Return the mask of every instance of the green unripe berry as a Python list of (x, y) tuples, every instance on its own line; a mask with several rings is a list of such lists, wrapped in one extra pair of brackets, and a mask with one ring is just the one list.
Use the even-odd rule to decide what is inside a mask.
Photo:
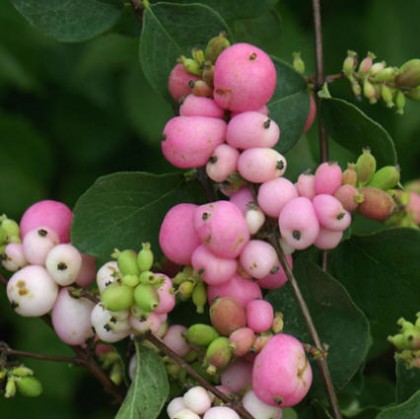
[(382, 84), (380, 89), (381, 95), (382, 100), (383, 100), (388, 108), (391, 108), (395, 106), (393, 99), (394, 95), (393, 90), (385, 84)]
[(195, 282), (196, 281), (186, 280), (179, 285), (177, 292), (177, 294), (181, 301), (185, 301), (191, 298), (195, 286)]
[(112, 256), (117, 259), (117, 263), (119, 269), (123, 275), (131, 274), (138, 275), (140, 274), (139, 268), (137, 264), (137, 252), (131, 249), (127, 249), (122, 251), (115, 250)]
[(140, 283), (135, 289), (134, 294), (134, 298), (135, 302), (138, 307), (146, 312), (150, 312), (154, 310), (159, 304), (159, 298), (155, 288), (153, 285)]
[(365, 97), (369, 100), (369, 103), (374, 104), (377, 102), (377, 93), (375, 88), (373, 84), (366, 78), (363, 83), (363, 93)]
[(230, 46), (230, 43), (226, 37), (226, 33), (220, 33), (219, 35), (211, 39), (208, 43), (205, 50), (205, 60), (210, 62), (214, 64), (217, 58), (223, 50)]
[(390, 82), (394, 81), (398, 73), (398, 69), (395, 67), (385, 67), (372, 76), (372, 80), (375, 82)]
[(13, 237), (19, 237), (20, 235), (20, 231), (18, 223), (12, 219), (4, 218), (1, 223), (1, 228), (6, 234), (6, 242), (10, 242), (8, 238)]
[(131, 287), (135, 287), (139, 284), (140, 280), (138, 275), (130, 274), (126, 274), (128, 275), (124, 275), (121, 279), (121, 283), (124, 285)]
[(37, 397), (42, 393), (43, 389), (41, 382), (36, 378), (32, 376), (25, 376), (27, 377), (23, 377), (16, 381), (17, 390), (18, 390), (20, 394), (26, 397)]
[(132, 287), (126, 285), (122, 285), (114, 283), (107, 286), (101, 295), (101, 300), (106, 309), (113, 311), (118, 311), (125, 310), (129, 308), (133, 305), (134, 301), (134, 291)]
[(19, 377), (21, 377), (33, 375), (33, 371), (29, 368), (23, 365), (11, 369), (10, 374)]
[(405, 109), (406, 99), (404, 93), (400, 90), (398, 90), (396, 94), (395, 100), (396, 110), (397, 114), (402, 115), (404, 114), (404, 107)]
[(232, 350), (229, 344), (229, 338), (221, 336), (212, 341), (208, 347), (206, 351), (205, 358), (203, 362), (203, 366), (206, 367), (206, 372), (211, 375), (214, 375), (217, 371), (226, 367), (229, 363), (232, 358)]
[(140, 272), (148, 271), (152, 268), (154, 261), (154, 257), (150, 247), (150, 243), (146, 242), (148, 243), (142, 243), (142, 248), (139, 252), (137, 258), (137, 262)]
[(293, 55), (293, 67), (298, 73), (303, 74), (305, 73), (305, 66), (304, 62), (301, 57), (301, 53), (299, 52), (294, 52)]
[(376, 170), (376, 161), (375, 157), (371, 154), (370, 149), (363, 149), (362, 153), (357, 160), (355, 169), (357, 173), (357, 177), (358, 185), (362, 186), (366, 185), (370, 181)]
[(15, 396), (17, 388), (16, 387), (16, 378), (14, 377), (9, 377), (6, 383), (4, 397), (6, 398), (10, 398)]
[(206, 324), (196, 323), (198, 324), (191, 325), (187, 330), (184, 335), (184, 336), (188, 343), (202, 347), (206, 347), (215, 339), (220, 336), (214, 327)]
[(385, 166), (375, 172), (368, 184), (369, 186), (378, 188), (384, 190), (391, 189), (397, 185), (400, 179), (400, 171), (398, 166)]
[(159, 286), (163, 283), (162, 277), (158, 275), (151, 271), (145, 271), (140, 274), (139, 279), (140, 284)]
[(411, 59), (405, 63), (400, 67), (398, 76), (396, 78), (396, 82), (398, 86), (405, 88), (414, 88), (420, 85), (420, 59)]
[(356, 67), (356, 59), (357, 55), (355, 51), (349, 50), (348, 49), (347, 56), (343, 63), (342, 71), (346, 77), (348, 77), (352, 76), (354, 71)]
[(197, 281), (194, 287), (192, 294), (192, 300), (196, 308), (197, 313), (204, 313), (204, 307), (207, 301), (207, 297), (205, 285), (204, 285), (203, 281)]
[(411, 99), (413, 100), (420, 101), (420, 86), (416, 86), (418, 87), (413, 88), (406, 92), (406, 96)]
[(178, 60), (184, 67), (186, 71), (192, 74), (198, 75), (200, 76), (201, 75), (201, 71), (199, 63), (195, 60), (191, 58), (186, 58), (185, 56), (181, 56)]

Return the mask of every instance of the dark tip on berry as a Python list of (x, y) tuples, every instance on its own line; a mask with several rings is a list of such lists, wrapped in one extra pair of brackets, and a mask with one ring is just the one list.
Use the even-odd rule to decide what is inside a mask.
[(194, 80), (190, 80), (188, 83), (188, 85), (191, 89), (194, 88), (195, 84), (195, 81)]
[(166, 140), (167, 138), (166, 134), (162, 134), (161, 140), (162, 142)]
[(257, 55), (255, 52), (253, 53), (249, 56), (249, 60), (252, 61), (256, 60), (257, 56)]
[(275, 266), (270, 270), (270, 274), (276, 274), (280, 269), (280, 267), (279, 266)]
[(271, 123), (271, 119), (266, 119), (268, 120), (264, 121), (263, 125), (264, 129), (268, 129), (270, 127)]
[(5, 254), (7, 253), (4, 253), (0, 254), (0, 261), (7, 261), (9, 259), (7, 255)]
[(66, 270), (68, 268), (67, 264), (63, 263), (65, 262), (61, 262), (57, 265), (57, 269), (61, 271)]
[(301, 238), (301, 232), (297, 230), (294, 230), (292, 233), (293, 238), (296, 240), (300, 240)]
[(276, 168), (279, 170), (283, 170), (284, 168), (284, 162), (283, 160), (279, 160), (278, 162), (277, 160)]
[(210, 157), (208, 162), (212, 164), (215, 164), (216, 163), (218, 159), (217, 160), (217, 156), (214, 155)]
[(202, 220), (205, 221), (209, 219), (210, 218), (210, 214), (205, 212), (202, 214)]
[(200, 268), (198, 271), (199, 276), (200, 275), (203, 275), (205, 271), (205, 269), (204, 268)]
[(12, 300), (10, 304), (11, 304), (12, 309), (15, 309), (19, 307), (19, 304), (17, 302), (13, 301)]
[(44, 229), (39, 229), (38, 231), (38, 235), (42, 237), (46, 237), (48, 234), (48, 232)]
[(342, 212), (338, 214), (336, 218), (338, 219), (336, 220), (340, 220), (344, 218), (345, 214), (346, 213)]
[(105, 324), (104, 327), (104, 329), (108, 332), (110, 332), (112, 330), (109, 324)]
[(279, 396), (275, 397), (275, 400), (274, 400), (277, 405), (281, 405), (283, 401), (283, 399)]
[(110, 322), (115, 323), (113, 324), (117, 323), (117, 319), (116, 318), (112, 316), (110, 319)]

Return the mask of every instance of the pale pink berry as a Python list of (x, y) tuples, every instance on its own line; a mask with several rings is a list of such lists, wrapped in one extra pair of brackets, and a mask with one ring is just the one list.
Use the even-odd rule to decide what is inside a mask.
[(82, 257), (78, 249), (69, 243), (63, 243), (52, 248), (49, 252), (46, 258), (45, 265), (52, 278), (61, 286), (67, 286), (74, 283), (80, 271), (82, 264)]
[(261, 147), (270, 148), (276, 145), (280, 137), (280, 129), (276, 122), (261, 113), (253, 111), (248, 111), (236, 115), (228, 122), (226, 133), (226, 142), (233, 147), (243, 150), (256, 147)]
[(180, 168), (197, 168), (205, 165), (213, 153), (216, 147), (223, 142), (225, 136), (226, 124), (222, 119), (199, 116), (178, 116), (169, 120), (165, 126), (163, 132), (163, 140), (161, 144), (164, 157), (174, 166)]
[(258, 398), (253, 390), (249, 390), (242, 399), (242, 403), (244, 407), (254, 418), (263, 419), (282, 419), (283, 415), (282, 409), (277, 407), (271, 406), (265, 403)]
[(191, 346), (187, 342), (184, 335), (187, 329), (184, 325), (175, 324), (168, 327), (166, 332), (162, 339), (164, 343), (178, 355), (182, 357), (186, 355), (191, 349)]
[(324, 194), (320, 194), (315, 196), (312, 202), (313, 203), (313, 207), (318, 218), (320, 225), (324, 228), (336, 231), (343, 231), (351, 224), (351, 216), (349, 212), (343, 208), (342, 203), (332, 195)]
[(33, 265), (25, 267), (14, 273), (7, 283), (7, 295), (13, 309), (22, 316), (29, 317), (35, 317), (47, 314), (52, 308), (56, 300), (58, 293), (58, 286), (43, 266)]
[(194, 386), (187, 391), (183, 396), (184, 402), (187, 408), (188, 408), (197, 414), (201, 415), (205, 413), (211, 406), (211, 400), (209, 395), (207, 391), (204, 387), (198, 386)]
[[(256, 110), (252, 110), (254, 111), (262, 114), (266, 116), (270, 115), (269, 114), (269, 110), (267, 106), (265, 105), (260, 108)], [(243, 112), (231, 112), (230, 114), (231, 118), (232, 118), (237, 115), (238, 115)]]
[(226, 110), (217, 105), (213, 99), (205, 97), (197, 96), (193, 94), (190, 94), (183, 100), (178, 113), (182, 116), (202, 116), (214, 118), (223, 118)]
[(69, 289), (66, 287), (61, 289), (52, 309), (51, 318), (54, 330), (60, 339), (64, 342), (70, 345), (81, 345), (89, 338), (94, 336), (90, 321), (91, 313), (95, 305), (93, 302), (85, 298), (74, 298), (69, 293)]
[(217, 146), (214, 151), (212, 155), (209, 159), (206, 165), (206, 173), (209, 178), (215, 182), (220, 183), (226, 181), (230, 175), (231, 175), (236, 171), (238, 158), (239, 158), (239, 152), (236, 148), (224, 143)]
[(296, 405), (305, 397), (309, 390), (312, 383), (312, 370), (309, 362), (306, 356), (304, 348), (301, 342), (291, 335), (283, 334), (278, 334), (272, 337), (257, 356), (254, 363), (253, 372), (253, 389), (257, 397), (266, 404), (277, 407), (290, 407)]
[(312, 200), (316, 193), (315, 192), (315, 175), (308, 173), (303, 173), (299, 175), (299, 176), (295, 186), (298, 192), (299, 196), (305, 197)]
[(228, 201), (222, 201), (222, 200), (199, 206), (195, 212), (194, 217), (194, 226), (198, 236), (203, 243), (217, 256), (233, 259), (237, 257), (248, 242), (250, 237), (247, 224), (245, 219), (238, 207)]
[(63, 203), (52, 200), (44, 200), (36, 203), (29, 207), (24, 213), (20, 221), (20, 231), (22, 238), (31, 230), (41, 227), (48, 227), (57, 233), (60, 243), (65, 243), (70, 241), (70, 231), (72, 220), (72, 210)]
[(270, 330), (274, 319), (274, 311), (272, 305), (268, 302), (264, 300), (254, 300), (249, 302), (246, 308), (247, 322), (248, 327), (252, 329), (255, 333), (259, 333), (264, 332)]
[(169, 419), (174, 419), (177, 413), (184, 409), (186, 409), (186, 406), (183, 397), (176, 397), (169, 402), (166, 408), (166, 411), (168, 415)]
[(49, 227), (43, 226), (34, 229), (26, 233), (22, 240), (24, 254), (27, 260), (30, 264), (37, 265), (44, 265), (48, 254), (51, 249), (59, 243), (59, 239), (57, 233)]
[(251, 148), (242, 152), (238, 159), (237, 168), (240, 175), (247, 181), (255, 183), (263, 183), (283, 175), (287, 167), (286, 159), (276, 150), (269, 148)]
[(226, 406), (216, 406), (212, 407), (204, 414), (203, 419), (240, 419), (240, 416), (232, 409)]
[(75, 283), (79, 286), (83, 288), (87, 287), (95, 280), (96, 274), (96, 259), (94, 256), (86, 254), (81, 254), (82, 260), (82, 264), (79, 273), (76, 278)]
[(334, 197), (338, 199), (346, 210), (352, 212), (356, 210), (358, 206), (361, 199), (361, 196), (358, 191), (353, 185), (347, 184), (343, 184), (335, 191)]
[(410, 191), (409, 194), (409, 199), (408, 203), (406, 207), (407, 212), (411, 214), (413, 220), (416, 224), (420, 224), (420, 194), (416, 193), (417, 192)]
[(245, 217), (250, 234), (253, 235), (257, 233), (263, 226), (265, 222), (265, 215), (261, 210), (256, 204), (249, 204)]
[(279, 177), (263, 183), (259, 187), (257, 199), (258, 199), (258, 204), (264, 213), (273, 218), (278, 218), (282, 209), (286, 203), (295, 198), (298, 197), (298, 193), (294, 184), (289, 180), (283, 177)]
[(128, 323), (135, 333), (142, 334), (146, 333), (150, 331), (152, 333), (156, 335), (164, 322), (161, 317), (157, 314), (153, 312), (149, 313), (146, 315), (142, 315), (136, 316), (132, 311), (128, 319)]
[(253, 278), (259, 279), (264, 277), (273, 272), (279, 265), (277, 254), (274, 248), (266, 241), (254, 239), (249, 241), (242, 251), (240, 257), (240, 262), (245, 271)]
[[(273, 289), (282, 287), (288, 280), (288, 279), (284, 270), (280, 263), (276, 268), (277, 269), (266, 276), (258, 280), (257, 283), (261, 288), (268, 289)], [(293, 259), (289, 253), (286, 257), (287, 262), (291, 270), (293, 267)]]
[(243, 278), (242, 276), (235, 274), (230, 280), (225, 283), (218, 285), (209, 285), (207, 288), (207, 294), (210, 304), (215, 299), (219, 297), (223, 297), (227, 296), (235, 298), (235, 300), (239, 301), (244, 308), (251, 301), (255, 299), (262, 298), (262, 293), (260, 288), (255, 282), (248, 278)]
[(231, 347), (233, 355), (239, 357), (246, 355), (250, 351), (254, 344), (256, 337), (254, 332), (251, 328), (247, 327), (242, 327), (232, 332), (229, 336), (229, 346)]
[(315, 172), (315, 194), (325, 194), (334, 195), (334, 194), (341, 184), (342, 178), (342, 171), (339, 165), (335, 162), (325, 162), (320, 164), (317, 168)]
[(167, 276), (163, 274), (156, 274), (159, 278), (163, 280), (163, 284), (156, 288), (156, 290), (159, 300), (159, 305), (153, 310), (157, 314), (163, 314), (168, 313), (174, 309), (176, 303), (175, 294), (173, 286), (171, 279)]
[(249, 204), (256, 204), (256, 202), (253, 194), (251, 190), (251, 189), (247, 186), (241, 188), (235, 192), (230, 196), (230, 202), (236, 205), (241, 211), (244, 215), (245, 215), (248, 210), (249, 206)]
[(207, 284), (217, 285), (227, 281), (234, 275), (238, 267), (238, 263), (236, 259), (227, 259), (215, 255), (204, 245), (199, 245), (192, 254), (191, 263), (194, 269)]
[(128, 316), (129, 314), (127, 310), (115, 312), (111, 312), (103, 307), (102, 303), (96, 304), (91, 313), (91, 322), (96, 334), (101, 341), (112, 343), (122, 340), (130, 334), (131, 330), (128, 320)]
[(308, 198), (302, 197), (298, 197), (288, 202), (283, 208), (279, 217), (279, 227), (282, 238), (291, 246), (296, 249), (301, 250), (306, 248), (313, 244), (317, 237), (319, 232), (319, 222), (312, 203)]
[(201, 79), (196, 75), (194, 75), (186, 71), (184, 67), (181, 63), (177, 63), (171, 71), (168, 80), (168, 86), (169, 92), (172, 97), (175, 101), (179, 101), (181, 98), (185, 97), (190, 94), (192, 90), (191, 83), (195, 81)]
[(104, 291), (106, 287), (117, 281), (121, 275), (119, 271), (118, 265), (117, 261), (109, 261), (100, 267), (97, 273), (96, 277), (96, 281), (100, 294)]
[(175, 206), (170, 209), (165, 216), (161, 225), (159, 236), (159, 243), (163, 252), (168, 259), (180, 265), (190, 265), (192, 253), (201, 243), (200, 239), (197, 234), (194, 227), (194, 215), (198, 206), (194, 204), (184, 203)]
[(10, 272), (15, 272), (22, 268), (28, 264), (28, 262), (25, 256), (24, 249), (22, 243), (12, 243), (7, 244), (4, 249), (3, 254), (0, 255), (0, 259), (3, 267)]
[(225, 49), (219, 56), (216, 61), (214, 69), (214, 100), (222, 107), (234, 111), (241, 112), (258, 109), (265, 105), (270, 99), (274, 92), (277, 77), (274, 65), (270, 57), (262, 50), (252, 45), (245, 43), (237, 43)]
[(343, 231), (334, 231), (323, 228), (321, 228), (317, 237), (314, 244), (317, 248), (324, 250), (328, 250), (336, 248), (340, 242), (343, 236)]
[(191, 410), (192, 409), (185, 408), (176, 413), (173, 417), (173, 419), (201, 419), (201, 416)]
[(221, 374), (221, 384), (226, 387), (234, 393), (239, 393), (249, 388), (251, 388), (252, 384), (252, 364), (248, 362), (241, 359), (237, 359), (224, 370)]
[(238, 329), (246, 326), (246, 312), (244, 307), (233, 297), (227, 296), (225, 297), (216, 298), (212, 303), (210, 307), (210, 319), (211, 323), (220, 334), (224, 336), (228, 336), (233, 332)]

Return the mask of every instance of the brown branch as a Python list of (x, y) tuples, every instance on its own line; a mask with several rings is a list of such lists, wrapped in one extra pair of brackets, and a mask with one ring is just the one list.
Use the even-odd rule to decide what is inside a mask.
[(211, 392), (238, 413), (242, 419), (255, 419), (243, 406), (239, 401), (232, 399), (224, 393), (211, 384), (204, 378), (187, 362), (166, 345), (158, 338), (152, 334), (149, 333), (139, 339), (146, 339), (161, 350), (163, 353), (171, 358), (193, 378), (206, 389)]
[(287, 262), (287, 260), (277, 238), (279, 234), (277, 230), (275, 232), (268, 235), (268, 240), (275, 249), (293, 292), (295, 298), (300, 308), (306, 324), (307, 329), (314, 344), (314, 351), (312, 352), (318, 355), (313, 357), (319, 369), (335, 419), (340, 419), (342, 418), (338, 403), (337, 397), (335, 391), (332, 381), (327, 362), (327, 352), (320, 339), (308, 307), (299, 287), (298, 283), (291, 270)]

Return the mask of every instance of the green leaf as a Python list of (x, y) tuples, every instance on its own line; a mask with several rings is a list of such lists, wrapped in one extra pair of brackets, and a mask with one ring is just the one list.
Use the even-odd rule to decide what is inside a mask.
[[(254, 0), (231, 0), (228, 2), (224, 0), (204, 0), (200, 1), (194, 0), (175, 0), (174, 2), (181, 4), (197, 4), (197, 3), (205, 5), (213, 9), (221, 15), (227, 20), (231, 20), (245, 18), (254, 18), (273, 7), (277, 2), (279, 0), (260, 0), (257, 2)], [(151, 2), (154, 3), (159, 0), (153, 1)]]
[[(336, 388), (340, 389), (350, 380), (360, 367), (364, 360), (369, 346), (370, 338), (368, 321), (360, 310), (353, 302), (341, 284), (314, 264), (302, 258), (295, 261), (293, 271), (305, 300), (308, 306), (322, 342), (328, 345), (328, 365)], [(268, 293), (267, 298), (273, 305), (276, 311), (281, 311), (284, 315), (284, 332), (289, 333), (299, 338), (303, 343), (312, 343), (306, 328), (304, 320), (290, 287), (286, 286)], [(318, 369), (314, 367), (314, 383), (312, 391), (322, 395), (324, 390)]]
[(395, 334), (397, 330), (396, 322), (400, 317), (413, 318), (419, 307), (420, 284), (419, 280), (420, 270), (419, 264), (420, 254), (420, 231), (408, 228), (397, 228), (363, 236), (355, 236), (344, 242), (331, 254), (330, 265), (335, 277), (341, 281), (357, 304), (364, 312), (370, 320), (373, 336), (377, 341), (385, 344), (388, 350), (390, 346), (386, 344), (386, 336)]
[(167, 211), (173, 206), (181, 202), (193, 202), (200, 199), (200, 192), (196, 182), (186, 182), (183, 173), (177, 173), (158, 175), (141, 172), (123, 172), (101, 177), (79, 198), (74, 209), (74, 215), (72, 231), (72, 241), (81, 251), (95, 255), (103, 261), (109, 260), (111, 254), (114, 248), (124, 249), (128, 248), (139, 249), (142, 242), (150, 242), (154, 252), (158, 253), (158, 236), (161, 222)]
[(420, 390), (418, 390), (410, 399), (403, 403), (396, 406), (393, 406), (384, 410), (379, 414), (377, 415), (376, 419), (420, 419)]
[(303, 128), (309, 112), (309, 97), (306, 82), (303, 76), (295, 71), (291, 66), (277, 58), (273, 57), (273, 60), (276, 67), (277, 75), (277, 83), (275, 91), (268, 105), (270, 112), (270, 117), (276, 121), (280, 128), (280, 140), (275, 148), (280, 152), (284, 153), (291, 149), (299, 139), (303, 132)]
[(15, 8), (34, 26), (44, 33), (60, 41), (69, 42), (78, 42), (87, 40), (106, 31), (112, 27), (120, 17), (122, 9), (122, 5), (111, 4), (96, 0), (68, 0), (64, 2), (61, 0), (45, 0), (41, 1), (33, 0), (10, 0)]
[(200, 4), (186, 5), (162, 2), (151, 5), (144, 12), (143, 24), (139, 48), (140, 61), (145, 75), (152, 87), (162, 95), (169, 100), (170, 98), (167, 87), (169, 73), (176, 64), (180, 55), (190, 56), (192, 47), (204, 48), (209, 40), (221, 32), (229, 33), (229, 29), (219, 14), (207, 6)]
[(387, 131), (380, 125), (365, 114), (355, 106), (343, 100), (334, 98), (322, 100), (321, 113), (321, 117), (327, 129), (329, 135), (338, 143), (345, 148), (355, 153), (356, 156), (360, 155), (363, 148), (369, 147), (372, 153), (376, 158), (378, 167), (397, 164), (397, 156), (393, 140)]
[(397, 402), (400, 403), (405, 401), (415, 393), (420, 387), (420, 368), (407, 368), (403, 361), (399, 360), (396, 364), (397, 393)]
[(137, 364), (136, 373), (125, 399), (115, 418), (116, 419), (153, 419), (157, 418), (169, 395), (169, 384), (167, 374), (161, 358), (154, 350), (140, 345), (136, 343), (136, 356)]

